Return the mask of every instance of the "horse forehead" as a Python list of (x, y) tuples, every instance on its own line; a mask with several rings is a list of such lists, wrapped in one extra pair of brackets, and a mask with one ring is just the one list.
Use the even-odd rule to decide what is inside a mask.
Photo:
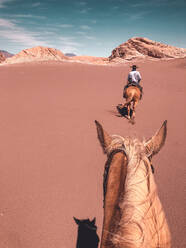
[(112, 135), (111, 138), (112, 136), (112, 140), (111, 145), (118, 144), (119, 144), (123, 145), (127, 147), (128, 146), (144, 146), (144, 142), (141, 142), (139, 139), (130, 137), (125, 137), (125, 138), (119, 135)]
[(125, 138), (119, 135), (112, 135), (112, 141), (110, 145), (110, 150), (119, 149), (117, 148), (124, 150), (126, 154), (127, 153), (130, 151), (131, 154), (131, 151), (136, 152), (143, 152), (144, 150), (144, 142), (141, 142), (139, 139), (130, 137), (125, 137)]

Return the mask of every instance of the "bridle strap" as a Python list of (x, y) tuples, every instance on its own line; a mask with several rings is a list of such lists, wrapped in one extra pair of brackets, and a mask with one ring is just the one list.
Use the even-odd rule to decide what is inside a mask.
[(116, 154), (120, 152), (122, 152), (125, 156), (126, 154), (124, 146), (123, 148), (120, 148), (112, 150), (109, 154), (108, 157), (112, 157)]
[(121, 148), (115, 149), (110, 152), (108, 156), (108, 159), (105, 165), (104, 173), (103, 178), (103, 186), (104, 200), (105, 202), (106, 189), (107, 179), (109, 172), (111, 161), (114, 155), (120, 152), (122, 152), (126, 157), (126, 154), (124, 148), (125, 147)]

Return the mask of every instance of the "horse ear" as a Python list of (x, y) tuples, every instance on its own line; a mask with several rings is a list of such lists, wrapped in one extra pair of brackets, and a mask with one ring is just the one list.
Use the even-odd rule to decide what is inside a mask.
[(96, 219), (95, 217), (91, 222), (94, 226), (95, 225)]
[(80, 220), (76, 219), (78, 218), (73, 217), (77, 225), (81, 224), (80, 223)]
[(164, 144), (166, 139), (167, 131), (167, 121), (164, 121), (163, 125), (161, 127), (152, 138), (149, 139), (145, 144), (146, 152), (148, 157), (151, 156), (155, 155), (156, 154), (160, 151)]
[(103, 149), (104, 154), (105, 153), (107, 152), (107, 148), (111, 143), (112, 139), (103, 128), (99, 122), (95, 120), (96, 126), (97, 126), (97, 130), (98, 138)]

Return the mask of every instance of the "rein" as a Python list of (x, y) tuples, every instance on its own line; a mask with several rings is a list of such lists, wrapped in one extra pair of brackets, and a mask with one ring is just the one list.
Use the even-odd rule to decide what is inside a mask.
[(125, 155), (126, 155), (125, 150), (124, 144), (123, 147), (116, 149), (113, 150), (109, 153), (107, 163), (106, 161), (105, 168), (103, 176), (103, 189), (104, 195), (103, 206), (104, 208), (105, 200), (106, 193), (107, 183), (108, 175), (112, 159), (114, 155), (120, 152), (121, 152)]

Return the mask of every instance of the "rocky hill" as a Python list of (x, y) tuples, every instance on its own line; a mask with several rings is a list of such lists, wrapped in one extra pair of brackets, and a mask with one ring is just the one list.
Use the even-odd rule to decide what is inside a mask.
[(0, 52), (0, 63), (1, 63), (6, 60), (5, 56)]
[(179, 48), (150, 40), (146, 38), (141, 38), (137, 37), (139, 38), (132, 38), (130, 39), (126, 42), (120, 45), (113, 50), (111, 55), (109, 58), (111, 61), (120, 59), (131, 60), (141, 58), (159, 58), (157, 59), (166, 58), (181, 58), (186, 57), (186, 49), (182, 48)]
[(0, 53), (4, 55), (5, 58), (9, 58), (15, 55), (13, 54), (12, 54), (4, 50), (0, 50)]
[(90, 56), (71, 56), (64, 54), (60, 51), (56, 49), (52, 48), (38, 46), (33, 48), (23, 50), (17, 54), (10, 58), (5, 59), (7, 60), (2, 64), (7, 64), (22, 63), (38, 61), (61, 61), (76, 62), (88, 64), (104, 64), (109, 63), (109, 59), (107, 58), (98, 57)]
[(52, 48), (38, 46), (36, 47), (35, 47), (23, 50), (19, 53), (10, 58), (6, 59), (5, 63), (11, 64), (16, 63), (20, 63), (36, 61), (42, 61), (55, 60), (60, 61), (64, 59), (68, 59), (61, 51), (56, 49)]

